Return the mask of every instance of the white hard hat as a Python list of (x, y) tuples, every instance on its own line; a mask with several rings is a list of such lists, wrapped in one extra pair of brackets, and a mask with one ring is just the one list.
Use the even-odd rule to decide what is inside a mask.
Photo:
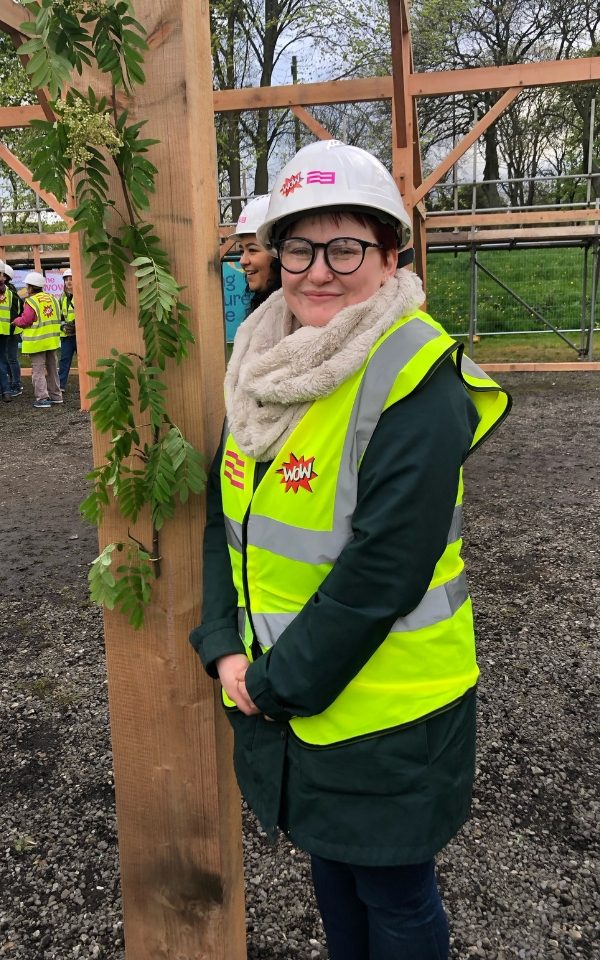
[(268, 210), (270, 197), (268, 194), (256, 197), (249, 201), (242, 210), (236, 226), (235, 235), (239, 236), (256, 234), (259, 227), (263, 224)]
[(281, 233), (282, 221), (292, 221), (306, 214), (325, 208), (369, 213), (396, 227), (401, 248), (409, 242), (413, 230), (398, 188), (391, 174), (372, 154), (358, 147), (347, 145), (338, 140), (316, 141), (304, 147), (283, 168), (277, 177), (271, 195), (271, 199), (265, 221), (258, 231), (258, 239), (268, 249)]
[(72, 271), (71, 269), (67, 269), (65, 270), (64, 270), (62, 275), (64, 279), (65, 278), (68, 277), (72, 277)]
[(25, 284), (35, 287), (43, 288), (45, 283), (43, 274), (34, 271), (26, 274), (24, 281)]
[(7, 263), (3, 263), (2, 268), (2, 270), (11, 280), (14, 276), (14, 270), (11, 265)]

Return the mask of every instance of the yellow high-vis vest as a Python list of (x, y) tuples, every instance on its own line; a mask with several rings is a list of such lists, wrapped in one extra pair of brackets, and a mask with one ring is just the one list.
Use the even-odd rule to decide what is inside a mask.
[[(271, 648), (323, 582), (344, 547), (352, 538), (352, 518), (357, 500), (358, 475), (363, 455), (384, 410), (414, 392), (448, 356), (452, 357), (481, 417), (470, 449), (481, 443), (509, 412), (510, 397), (475, 364), (463, 356), (458, 344), (429, 316), (420, 310), (397, 321), (376, 343), (362, 367), (331, 394), (314, 402), (286, 441), (257, 486), (254, 480), (256, 462), (239, 449), (231, 433), (225, 438), (221, 468), (222, 501), (234, 582), (238, 593), (240, 633), (250, 660), (257, 640), (262, 653)], [(461, 472), (446, 548), (438, 561), (425, 596), (414, 610), (396, 621), (386, 639), (332, 704), (317, 716), (292, 718), (291, 727), (299, 739), (307, 744), (324, 746), (393, 729), (447, 708), (475, 685), (479, 672), (476, 660), (472, 610), (461, 555), (461, 511), (463, 488)], [(224, 704), (234, 705), (223, 691)]]
[[(68, 323), (72, 323), (75, 324), (75, 311), (72, 297), (68, 299), (66, 294), (63, 294), (59, 300), (61, 315), (62, 319)], [(75, 333), (69, 334), (65, 333), (61, 326), (60, 333), (60, 337), (75, 336)]]
[(36, 320), (30, 328), (21, 328), (22, 338), (22, 354), (28, 354), (57, 349), (60, 345), (60, 326), (61, 320), (58, 300), (51, 294), (40, 292), (26, 298), (25, 302), (33, 309), (36, 315)]
[(13, 300), (13, 292), (6, 286), (3, 292), (0, 292), (0, 335), (6, 336), (10, 335), (10, 320), (11, 308)]

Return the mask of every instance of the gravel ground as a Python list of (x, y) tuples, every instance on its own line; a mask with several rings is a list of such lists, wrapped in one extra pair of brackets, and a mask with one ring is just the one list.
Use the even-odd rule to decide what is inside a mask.
[[(475, 956), (498, 960), (551, 960), (600, 957), (598, 730), (600, 515), (598, 438), (600, 434), (600, 374), (508, 374), (501, 379), (514, 392), (515, 408), (508, 423), (467, 466), (466, 554), (478, 625), (481, 668), (479, 769), (471, 821), (439, 859), (440, 880), (452, 925), (452, 960)], [(20, 960), (65, 960), (94, 957), (124, 960), (110, 748), (100, 612), (87, 601), (86, 565), (96, 552), (95, 532), (80, 521), (76, 508), (86, 489), (81, 476), (91, 457), (87, 416), (79, 411), (75, 388), (63, 407), (33, 411), (30, 383), (23, 396), (0, 409), (0, 538), (3, 576), (0, 594), (0, 955)], [(282, 841), (272, 848), (245, 810), (249, 960), (327, 957), (303, 854)]]

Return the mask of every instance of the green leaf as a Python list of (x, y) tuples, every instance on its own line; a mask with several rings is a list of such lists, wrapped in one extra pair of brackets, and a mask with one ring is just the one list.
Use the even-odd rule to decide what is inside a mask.
[(157, 378), (161, 371), (157, 368), (148, 368), (144, 363), (138, 367), (137, 376), (138, 380), (140, 412), (150, 409), (151, 423), (155, 429), (159, 429), (165, 419), (166, 411), (166, 400), (165, 396), (166, 386)]
[[(137, 544), (130, 541), (123, 543), (113, 543), (108, 545), (102, 553), (91, 565), (88, 576), (91, 600), (104, 605), (110, 610), (117, 608), (121, 613), (127, 616), (130, 624), (137, 630), (143, 625), (145, 608), (150, 601), (155, 574), (150, 555)], [(123, 561), (114, 570), (113, 554)]]
[(88, 574), (90, 596), (93, 602), (106, 606), (110, 611), (114, 608), (117, 596), (117, 583), (112, 571), (112, 554), (118, 544), (112, 543), (107, 545), (100, 555), (92, 562)]
[(134, 377), (131, 358), (118, 353), (116, 357), (97, 362), (103, 369), (91, 372), (91, 376), (97, 378), (97, 384), (88, 394), (88, 398), (92, 399), (91, 409), (92, 417), (97, 428), (102, 433), (109, 432), (113, 435), (123, 429), (134, 428), (131, 397), (131, 382)]

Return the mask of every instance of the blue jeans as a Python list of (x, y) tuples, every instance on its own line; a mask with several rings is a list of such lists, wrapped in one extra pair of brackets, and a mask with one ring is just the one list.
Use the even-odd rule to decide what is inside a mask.
[(7, 345), (7, 359), (9, 380), (12, 388), (21, 388), (21, 370), (18, 355), (18, 349), (20, 341), (20, 334), (17, 333), (9, 335)]
[(313, 880), (317, 902), (324, 924), (330, 960), (447, 960), (449, 952), (449, 934), (447, 920), (437, 887), (434, 862), (414, 865), (365, 867), (346, 864), (320, 858), (313, 855), (311, 859)]
[(0, 392), (3, 396), (10, 394), (8, 357), (7, 353), (9, 337), (8, 335), (0, 335)]
[(65, 391), (69, 373), (74, 353), (77, 352), (77, 347), (76, 336), (67, 336), (61, 337), (60, 346), (60, 355), (59, 374), (60, 388)]

